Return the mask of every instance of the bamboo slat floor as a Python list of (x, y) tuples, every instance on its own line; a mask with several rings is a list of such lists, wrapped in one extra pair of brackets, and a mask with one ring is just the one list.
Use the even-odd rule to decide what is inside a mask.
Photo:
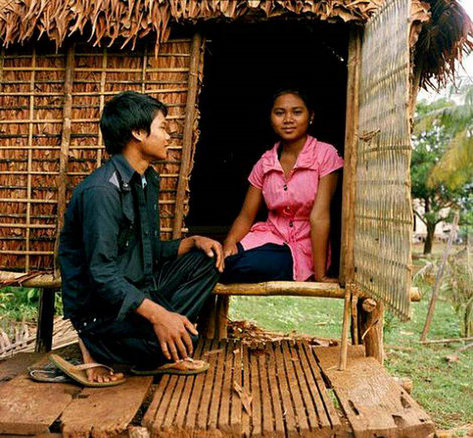
[[(297, 437), (427, 437), (434, 432), (433, 424), (427, 415), (375, 360), (364, 357), (362, 347), (350, 347), (347, 369), (342, 372), (337, 370), (338, 347), (314, 347), (303, 341), (282, 341), (248, 344), (233, 340), (214, 341), (206, 339), (197, 346), (195, 357), (208, 360), (211, 365), (207, 373), (196, 376), (164, 376), (153, 386), (151, 378), (129, 377), (124, 385), (112, 388), (86, 389), (70, 384), (35, 383), (27, 379), (25, 369), (35, 359), (44, 362), (46, 356), (21, 355), (0, 364), (0, 438), (14, 435), (23, 436), (62, 434), (71, 437), (110, 437), (114, 436), (167, 437), (233, 437), (246, 436)], [(70, 356), (71, 347), (61, 353)]]

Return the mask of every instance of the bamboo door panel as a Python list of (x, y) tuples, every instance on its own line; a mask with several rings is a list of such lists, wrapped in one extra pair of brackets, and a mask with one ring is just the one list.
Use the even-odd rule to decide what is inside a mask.
[(411, 248), (412, 212), (410, 192), (410, 157), (411, 153), (410, 130), (408, 119), (409, 85), (409, 22), (410, 0), (387, 0), (378, 14), (369, 21), (365, 28), (362, 44), (357, 148), (354, 255), (354, 281), (361, 290), (384, 302), (389, 309), (405, 320), (409, 315), (409, 293), (411, 281)]

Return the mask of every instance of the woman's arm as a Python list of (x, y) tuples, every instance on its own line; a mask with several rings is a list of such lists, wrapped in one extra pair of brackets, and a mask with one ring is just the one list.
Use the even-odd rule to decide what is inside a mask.
[(223, 252), (225, 257), (236, 254), (237, 250), (236, 243), (240, 241), (249, 231), (263, 202), (262, 190), (250, 185), (248, 190), (241, 210), (234, 222), (224, 242)]
[(320, 179), (316, 198), (310, 215), (311, 235), (314, 270), (315, 281), (324, 282), (330, 282), (337, 280), (331, 279), (326, 276), (326, 272), (329, 234), (330, 230), (330, 204), (337, 185), (338, 176), (336, 172), (333, 172)]

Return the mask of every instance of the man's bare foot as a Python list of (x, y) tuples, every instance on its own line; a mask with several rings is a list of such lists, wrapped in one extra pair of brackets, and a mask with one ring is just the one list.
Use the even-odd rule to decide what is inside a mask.
[[(98, 368), (94, 368), (86, 370), (87, 377), (90, 382), (98, 382), (100, 383), (116, 381), (123, 379), (124, 375), (121, 373), (115, 373), (106, 368), (96, 367)], [(80, 338), (79, 339), (79, 344), (83, 359), (83, 364), (96, 363), (96, 362)]]

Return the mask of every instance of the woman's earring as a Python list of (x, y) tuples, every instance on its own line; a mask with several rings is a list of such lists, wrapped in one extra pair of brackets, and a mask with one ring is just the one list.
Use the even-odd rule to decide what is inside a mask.
[(313, 120), (310, 120), (309, 124), (312, 124), (313, 122)]

